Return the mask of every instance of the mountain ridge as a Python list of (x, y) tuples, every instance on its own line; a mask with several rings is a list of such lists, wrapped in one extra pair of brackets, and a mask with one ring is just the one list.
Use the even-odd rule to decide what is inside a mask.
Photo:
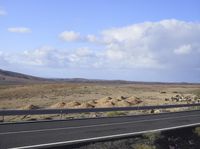
[(45, 78), (29, 75), (17, 72), (10, 71), (6, 70), (0, 69), (0, 84), (18, 84), (35, 83), (59, 83), (63, 82), (78, 83), (113, 83), (118, 84), (116, 83), (123, 84), (134, 84), (132, 83), (139, 84), (200, 84), (200, 83), (196, 83), (178, 82), (152, 82), (136, 81), (118, 80), (111, 80), (95, 79), (77, 78)]

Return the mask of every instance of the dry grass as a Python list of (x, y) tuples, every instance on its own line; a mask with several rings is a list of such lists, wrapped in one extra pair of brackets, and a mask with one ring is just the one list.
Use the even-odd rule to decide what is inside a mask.
[(13, 109), (17, 109), (22, 108), (28, 105), (33, 105), (42, 108), (58, 108), (65, 107), (63, 108), (78, 107), (86, 108), (89, 107), (107, 107), (120, 106), (148, 105), (171, 104), (174, 102), (170, 101), (165, 101), (165, 98), (170, 98), (178, 93), (185, 96), (194, 94), (194, 91), (200, 90), (200, 85), (172, 85), (142, 84), (104, 84), (74, 83), (59, 83), (55, 84), (45, 84), (23, 85), (0, 85), (0, 108)]

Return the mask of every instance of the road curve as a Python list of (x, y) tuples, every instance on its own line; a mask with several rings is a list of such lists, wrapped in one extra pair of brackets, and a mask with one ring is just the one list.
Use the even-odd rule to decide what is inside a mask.
[(174, 129), (192, 126), (200, 125), (200, 111), (186, 111), (188, 112), (183, 112), (169, 113), (149, 115), (133, 116), (128, 116), (109, 118), (98, 118), (82, 119), (72, 120), (52, 121), (36, 122), (5, 124), (0, 124), (0, 149), (13, 148), (37, 148), (57, 146), (70, 144), (74, 143), (90, 141), (124, 137), (140, 134), (142, 133), (158, 131)]

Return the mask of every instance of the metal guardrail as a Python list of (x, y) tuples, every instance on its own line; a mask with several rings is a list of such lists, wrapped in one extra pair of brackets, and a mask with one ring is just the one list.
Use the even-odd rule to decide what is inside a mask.
[(140, 110), (144, 110), (161, 109), (176, 108), (187, 107), (191, 107), (200, 106), (200, 103), (196, 104), (182, 104), (170, 105), (166, 105), (148, 106), (143, 106), (125, 107), (118, 107), (100, 108), (93, 108), (75, 109), (46, 109), (28, 110), (12, 110), (8, 109), (2, 110), (1, 108), (0, 112), (0, 116), (5, 116), (22, 115), (35, 115), (52, 114), (63, 114), (80, 113), (84, 113), (97, 112), (101, 112), (118, 111), (127, 111)]

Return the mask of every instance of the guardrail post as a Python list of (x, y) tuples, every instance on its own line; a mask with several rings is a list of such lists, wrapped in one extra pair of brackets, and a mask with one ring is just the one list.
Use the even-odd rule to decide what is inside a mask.
[(61, 109), (60, 116), (61, 121), (62, 119), (62, 111)]
[(4, 115), (2, 115), (2, 122), (4, 122)]

